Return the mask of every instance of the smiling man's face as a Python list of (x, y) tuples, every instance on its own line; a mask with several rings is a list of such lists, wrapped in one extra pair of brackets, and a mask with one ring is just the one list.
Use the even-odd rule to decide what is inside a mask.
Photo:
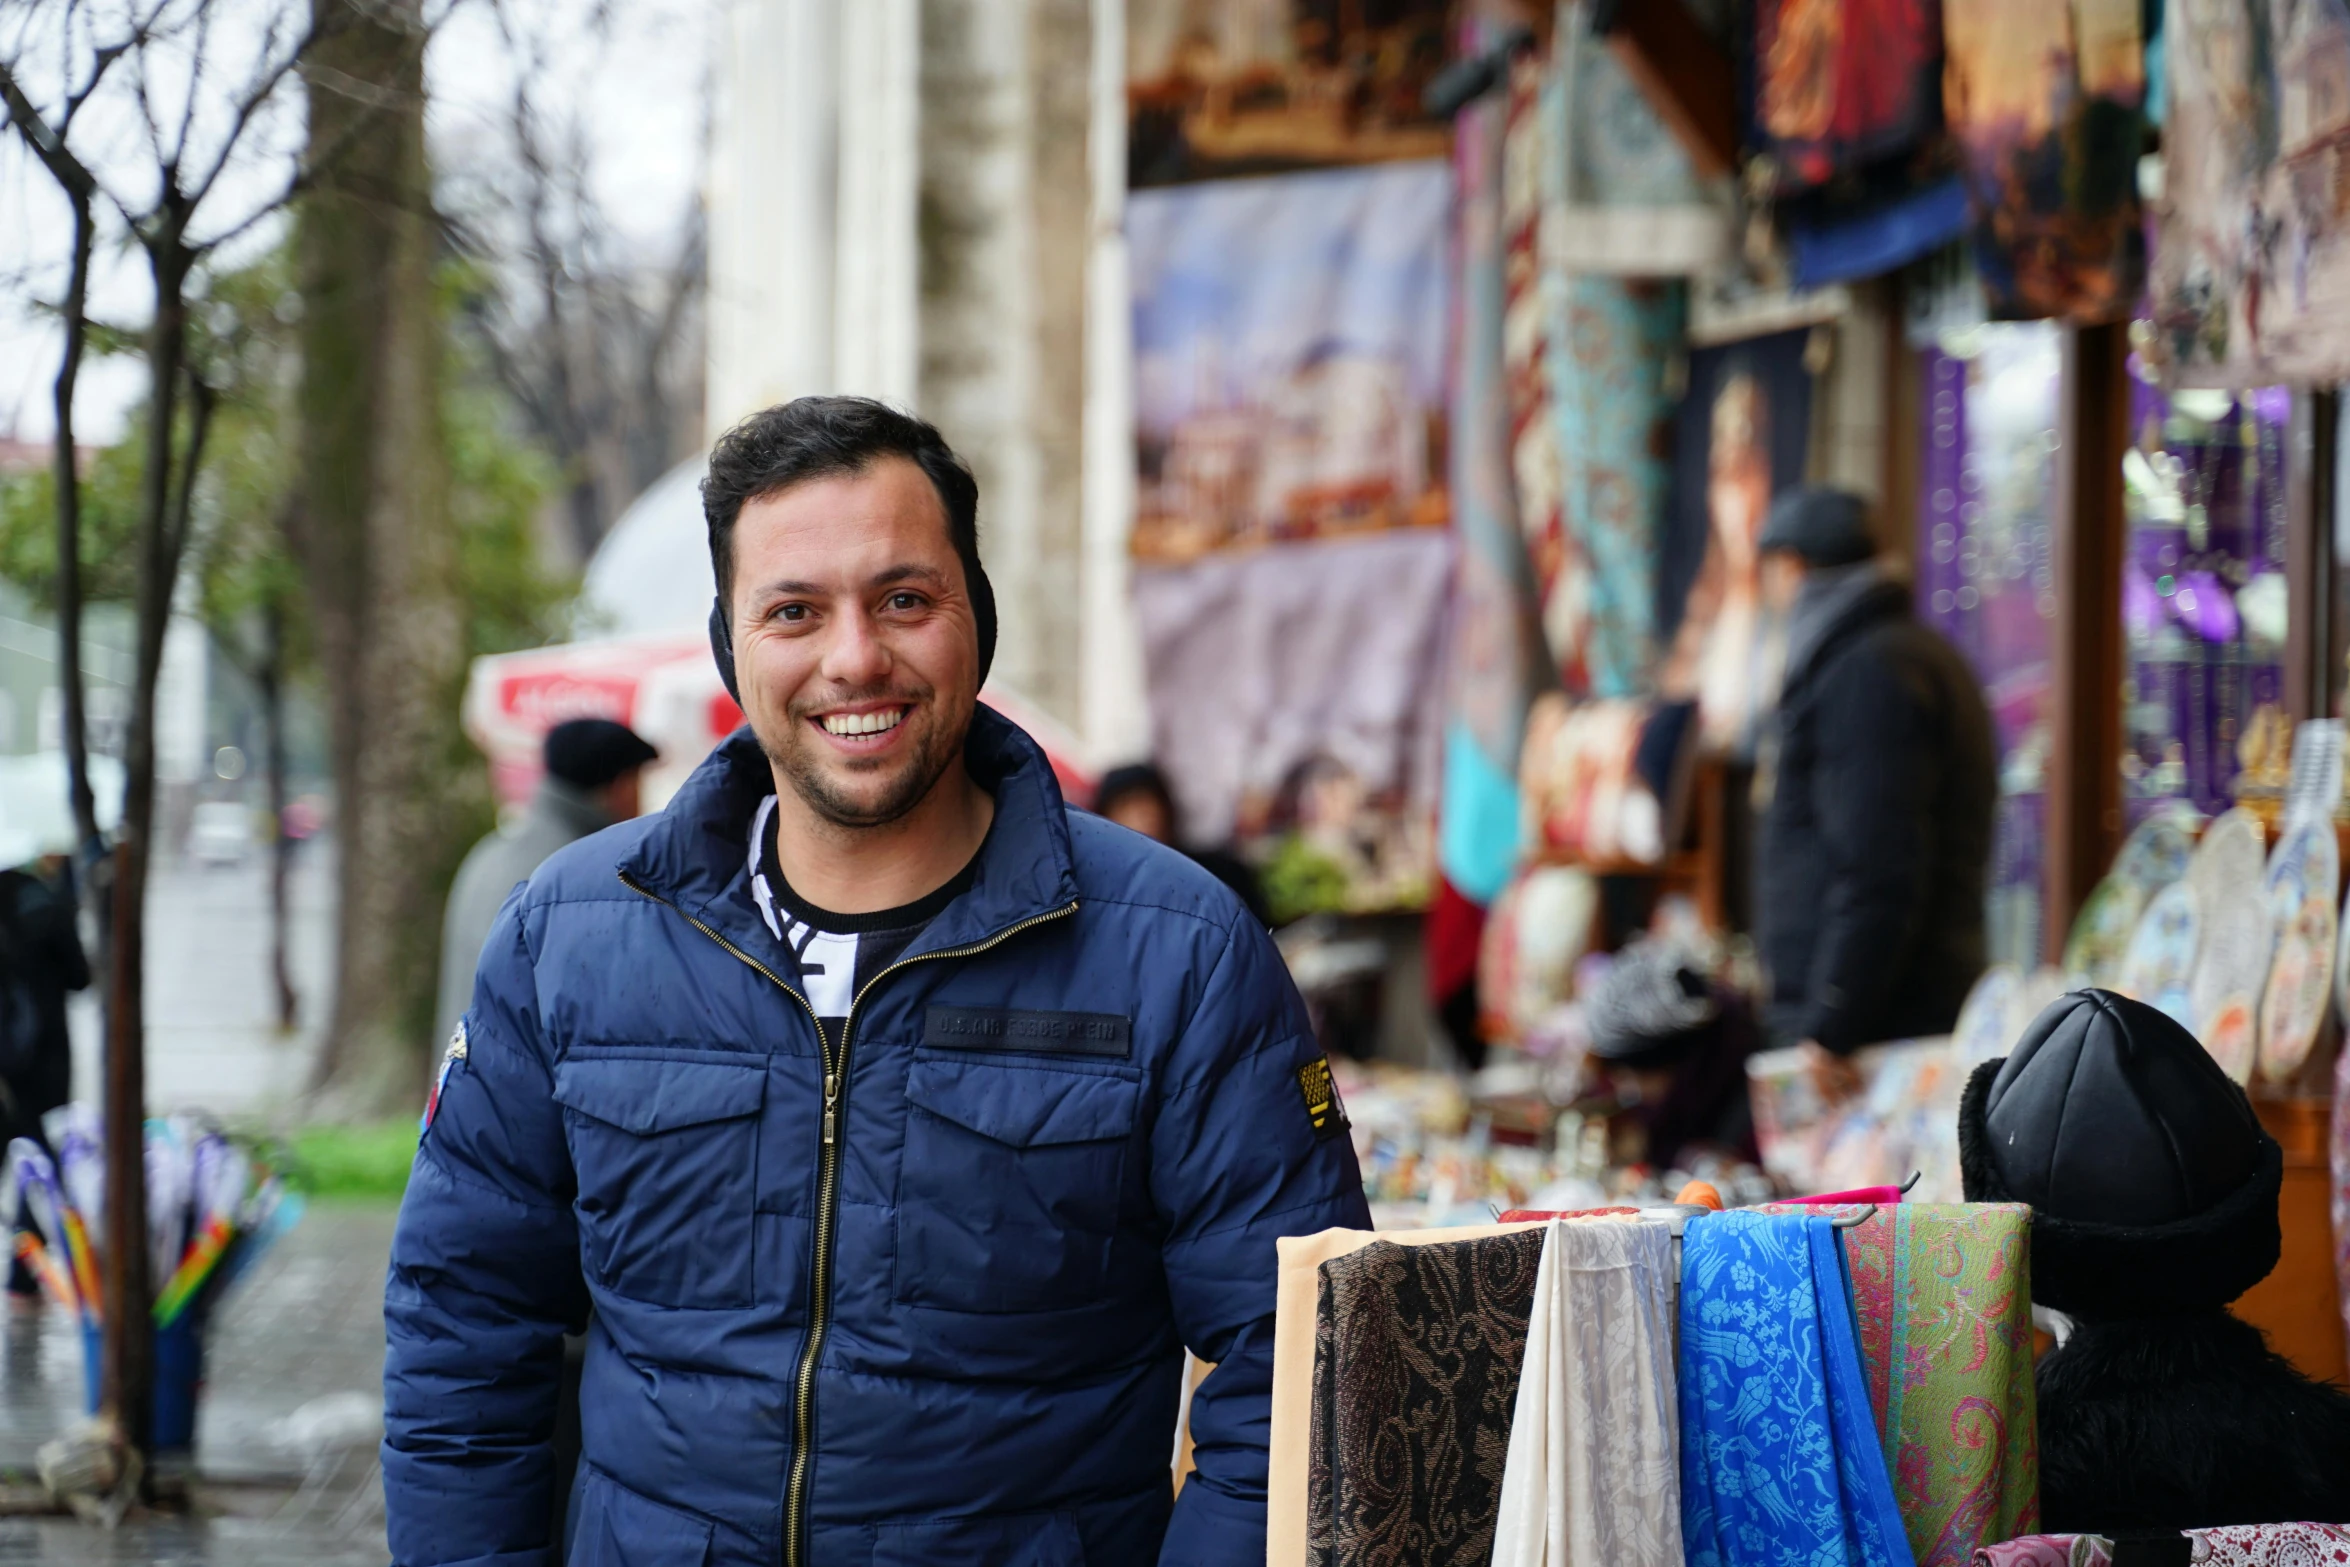
[(743, 505), (734, 531), (733, 640), (745, 713), (777, 774), (817, 816), (838, 827), (874, 827), (897, 821), (922, 801), (959, 757), (975, 705), (978, 681), (977, 632), (962, 565), (950, 542), (944, 507), (928, 477), (910, 460), (882, 457), (861, 473), (808, 481)]

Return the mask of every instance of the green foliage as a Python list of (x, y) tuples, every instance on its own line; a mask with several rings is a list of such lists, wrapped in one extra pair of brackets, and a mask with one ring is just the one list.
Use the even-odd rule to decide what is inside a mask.
[(316, 1125), (295, 1130), (286, 1140), (289, 1182), (311, 1197), (397, 1200), (404, 1192), (419, 1141), (419, 1126), (414, 1116), (356, 1125)]
[(576, 592), (577, 582), (548, 571), (539, 559), (536, 519), (557, 484), (553, 464), (513, 433), (499, 394), (482, 385), (455, 379), (443, 393), (443, 427), (450, 464), (450, 496), (458, 531), (460, 584), (467, 612), (468, 653), (475, 656), (543, 645), (559, 633), (561, 612)]
[(1291, 834), (1280, 841), (1262, 868), (1262, 883), (1273, 923), (1281, 926), (1311, 913), (1340, 911), (1347, 907), (1350, 885), (1346, 870), (1299, 835)]
[[(129, 603), (135, 595), (136, 547), (144, 441), (136, 435), (96, 454), (83, 476), (79, 544), (84, 602)], [(22, 588), (44, 609), (56, 608), (57, 570), (56, 487), (51, 469), (46, 468), (0, 481), (0, 576)]]

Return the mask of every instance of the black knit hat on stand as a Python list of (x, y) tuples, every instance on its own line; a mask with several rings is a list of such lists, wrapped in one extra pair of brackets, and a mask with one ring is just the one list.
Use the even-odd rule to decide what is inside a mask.
[(2217, 1309), (2244, 1293), (2274, 1269), (2280, 1254), (2281, 1148), (2261, 1127), (2247, 1097), (2182, 1025), (2151, 1006), (2104, 990), (2084, 989), (2051, 1003), (2008, 1056), (1976, 1068), (1961, 1099), (1958, 1133), (1965, 1197), (1972, 1202), (2023, 1202), (2032, 1206), (2032, 1298), (2043, 1305), (2092, 1321), (2160, 1317)]

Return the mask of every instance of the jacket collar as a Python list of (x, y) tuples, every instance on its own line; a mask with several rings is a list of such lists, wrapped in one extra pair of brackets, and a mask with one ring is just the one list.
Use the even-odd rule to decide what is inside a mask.
[[(965, 739), (965, 763), (973, 778), (995, 798), (995, 813), (971, 888), (937, 916), (905, 956), (985, 942), (1025, 921), (1063, 910), (1077, 898), (1077, 882), (1063, 798), (1043, 750), (1022, 729), (980, 704)], [(751, 822), (759, 803), (775, 789), (771, 768), (747, 724), (727, 739), (700, 765), (616, 867), (621, 877), (701, 922), (747, 953), (764, 956), (776, 948), (752, 898), (747, 850)]]
[(1881, 565), (1873, 561), (1817, 573), (1807, 580), (1790, 617), (1789, 644), (1782, 688), (1791, 688), (1823, 665), (1834, 648), (1857, 630), (1882, 619), (1908, 612), (1911, 591), (1907, 584), (1886, 574)]

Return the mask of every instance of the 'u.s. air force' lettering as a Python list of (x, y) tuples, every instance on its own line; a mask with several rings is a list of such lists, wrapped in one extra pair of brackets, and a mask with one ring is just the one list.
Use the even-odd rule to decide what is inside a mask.
[(1125, 1058), (1131, 1051), (1131, 1020), (1117, 1014), (931, 1006), (927, 1010), (922, 1044), (934, 1048), (1082, 1054)]

